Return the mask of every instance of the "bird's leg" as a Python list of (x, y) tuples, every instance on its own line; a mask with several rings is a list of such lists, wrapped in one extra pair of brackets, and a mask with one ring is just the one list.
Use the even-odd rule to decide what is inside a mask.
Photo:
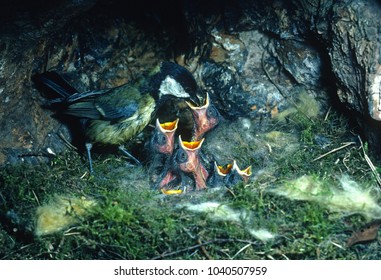
[(87, 152), (87, 155), (89, 163), (89, 171), (91, 176), (93, 174), (93, 170), (92, 161), (91, 152), (90, 152), (92, 148), (92, 144), (90, 143), (85, 143), (85, 147)]
[(125, 155), (133, 160), (137, 165), (141, 165), (141, 162), (128, 152), (123, 145), (121, 145), (118, 147), (121, 152)]

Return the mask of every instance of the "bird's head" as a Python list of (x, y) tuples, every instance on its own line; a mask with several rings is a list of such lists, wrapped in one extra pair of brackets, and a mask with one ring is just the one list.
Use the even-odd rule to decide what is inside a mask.
[(224, 166), (218, 165), (216, 161), (214, 163), (214, 171), (220, 176), (225, 177), (231, 172), (233, 165), (234, 164), (228, 164)]
[(158, 98), (160, 101), (164, 100), (169, 97), (180, 98), (184, 99), (189, 100), (196, 104), (201, 103), (197, 94), (199, 90), (198, 86), (192, 74), (185, 68), (175, 63), (171, 62), (162, 62), (159, 71), (155, 76), (156, 83), (158, 83)]
[(220, 115), (216, 107), (212, 104), (210, 102), (209, 94), (206, 94), (206, 98), (204, 106), (195, 106), (188, 102), (187, 103), (190, 108), (191, 108), (195, 123), (194, 132), (194, 139), (198, 140), (207, 132), (217, 126), (220, 121)]
[(151, 142), (152, 147), (154, 151), (163, 154), (171, 155), (174, 149), (175, 144), (174, 143), (174, 138), (175, 132), (177, 128), (179, 119), (177, 119), (174, 121), (170, 122), (160, 123), (159, 119), (157, 119), (156, 122), (156, 126)]
[(232, 167), (230, 171), (227, 175), (225, 179), (225, 182), (228, 188), (229, 187), (234, 186), (240, 182), (244, 182), (246, 184), (249, 180), (249, 179), (252, 174), (251, 166), (250, 166), (243, 170), (239, 168), (235, 160), (234, 159)]
[(200, 159), (199, 151), (200, 151), (204, 138), (199, 141), (191, 141), (193, 142), (182, 141), (181, 136), (179, 136), (179, 147), (174, 157), (175, 164), (177, 164), (179, 169), (184, 172), (192, 174), (196, 185), (196, 190), (204, 189), (207, 188), (206, 181), (209, 175), (208, 172), (203, 165)]
[(204, 138), (199, 141), (191, 141), (193, 142), (182, 141), (181, 136), (180, 134), (179, 137), (179, 148), (175, 156), (175, 160), (181, 170), (187, 173), (192, 172), (194, 172), (197, 168), (199, 164), (199, 151), (201, 148), (203, 141), (204, 143)]

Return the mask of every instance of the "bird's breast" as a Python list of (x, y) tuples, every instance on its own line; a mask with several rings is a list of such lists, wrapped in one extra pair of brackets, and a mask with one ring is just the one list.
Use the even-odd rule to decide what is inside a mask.
[(114, 122), (103, 120), (91, 120), (87, 129), (86, 133), (90, 141), (109, 145), (120, 145), (131, 139), (139, 133), (150, 123), (153, 114), (155, 110), (155, 102), (153, 98), (147, 95), (140, 100), (138, 110), (131, 117), (119, 120), (113, 123)]

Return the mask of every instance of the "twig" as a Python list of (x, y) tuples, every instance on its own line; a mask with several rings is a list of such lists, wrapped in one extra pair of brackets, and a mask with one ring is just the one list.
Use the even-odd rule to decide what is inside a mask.
[(330, 106), (325, 116), (324, 121), (328, 121), (327, 120), (332, 108), (332, 106)]
[(11, 257), (13, 253), (14, 254), (15, 254), (35, 244), (31, 243), (28, 243), (30, 244), (27, 244), (14, 251), (13, 251), (6, 255), (1, 256), (0, 260), (7, 260), (13, 258)]
[(59, 138), (61, 138), (61, 139), (69, 148), (73, 150), (78, 151), (77, 147), (76, 147), (67, 140), (62, 133), (58, 133)]
[(231, 259), (234, 259), (242, 252), (252, 245), (253, 244), (247, 244), (237, 252)]
[(267, 148), (268, 146), (269, 153), (272, 153), (272, 148), (270, 144), (268, 143), (266, 143)]
[(363, 143), (360, 137), (358, 136), (364, 156), (364, 157), (370, 168), (375, 177), (379, 187), (381, 187), (381, 178), (376, 169), (376, 168), (372, 162), (369, 157), (366, 153), (365, 149), (363, 145)]
[(36, 200), (38, 205), (40, 206), (41, 205), (37, 196), (35, 192), (33, 191), (35, 190), (32, 190), (33, 196), (34, 194), (35, 200)]
[(208, 241), (192, 246), (175, 251), (167, 253), (164, 253), (160, 255), (153, 258), (151, 259), (153, 260), (160, 259), (178, 254), (192, 250), (198, 249), (204, 246), (215, 243), (220, 243), (235, 242), (239, 242), (246, 243), (251, 245), (255, 245), (256, 243), (252, 241), (239, 239), (214, 239), (209, 241)]
[(206, 250), (204, 245), (202, 245), (202, 243), (200, 239), (197, 239), (197, 243), (201, 245), (201, 250), (205, 256), (206, 256), (208, 260), (213, 260), (213, 257), (206, 251), (208, 250)]
[(226, 187), (226, 191), (229, 193), (235, 198), (236, 196), (234, 193), (230, 188)]
[(343, 149), (351, 145), (355, 144), (355, 142), (348, 142), (343, 145), (328, 152), (312, 160), (312, 162), (316, 161), (322, 158), (323, 158), (328, 155)]
[(344, 249), (344, 247), (339, 244), (332, 241), (330, 241), (331, 244), (341, 249)]
[(87, 171), (79, 178), (81, 179), (85, 178), (87, 176), (88, 172)]
[(49, 153), (39, 153), (33, 152), (31, 153), (27, 153), (19, 154), (18, 156), (19, 158), (30, 157), (43, 157), (52, 158), (55, 156)]

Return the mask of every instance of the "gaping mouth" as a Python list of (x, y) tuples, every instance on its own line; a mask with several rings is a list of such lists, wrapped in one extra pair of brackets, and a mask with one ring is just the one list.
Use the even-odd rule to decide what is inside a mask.
[(224, 176), (226, 176), (231, 170), (233, 166), (233, 164), (228, 164), (224, 166), (219, 165), (215, 162), (214, 161), (216, 169), (219, 175)]
[(177, 119), (171, 122), (160, 123), (158, 119), (156, 120), (157, 124), (157, 125), (163, 133), (168, 132), (172, 132), (176, 130), (178, 126), (179, 119)]
[(233, 162), (232, 170), (236, 170), (239, 175), (243, 176), (248, 177), (252, 175), (251, 166), (249, 166), (246, 168), (242, 170), (239, 168), (235, 160)]
[(179, 141), (181, 145), (181, 147), (185, 150), (189, 150), (193, 151), (201, 148), (203, 141), (204, 143), (204, 138), (199, 141), (193, 141), (189, 142), (187, 141), (182, 141), (181, 136), (179, 136)]
[(208, 107), (210, 103), (209, 95), (210, 94), (206, 93), (205, 104), (202, 106), (196, 106), (191, 104), (190, 102), (186, 101), (185, 101), (189, 107), (193, 110), (200, 110), (204, 109)]
[(168, 195), (181, 194), (183, 191), (179, 189), (171, 189), (167, 190), (165, 189), (161, 189), (162, 193)]

